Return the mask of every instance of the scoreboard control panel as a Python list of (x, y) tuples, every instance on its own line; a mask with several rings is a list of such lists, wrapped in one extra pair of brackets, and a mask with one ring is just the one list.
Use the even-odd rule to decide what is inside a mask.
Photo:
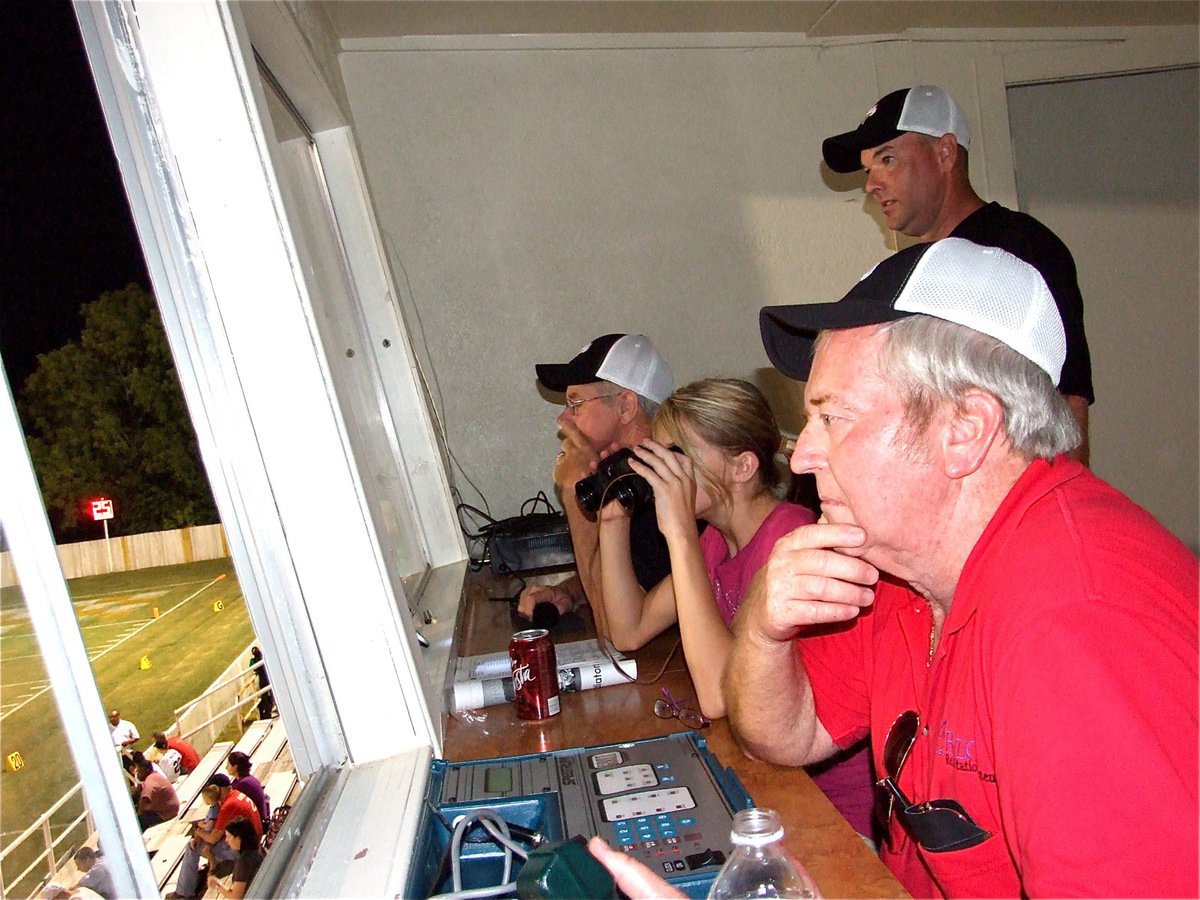
[[(615, 847), (640, 860), (690, 896), (702, 897), (731, 850), (729, 843), (733, 812), (753, 804), (734, 774), (708, 752), (706, 742), (693, 732), (640, 741), (464, 763), (435, 760), (427, 800), (436, 813), (425, 816), (426, 852), (413, 858), (436, 856), (449, 839), (445, 825), (480, 809), (494, 810), (510, 822), (550, 840), (598, 834)], [(413, 895), (428, 896), (445, 889), (431, 872), (426, 883), (412, 882)], [(469, 863), (463, 860), (464, 888), (484, 885), (468, 885)]]

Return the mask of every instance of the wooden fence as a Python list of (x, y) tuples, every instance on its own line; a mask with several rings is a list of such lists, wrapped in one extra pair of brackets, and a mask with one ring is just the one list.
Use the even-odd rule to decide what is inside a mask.
[[(57, 546), (57, 552), (66, 580), (83, 576), (125, 571), (229, 557), (228, 546), (223, 528), (220, 524), (201, 526), (192, 526), (176, 530), (114, 537)], [(10, 551), (0, 552), (0, 586), (20, 583)]]

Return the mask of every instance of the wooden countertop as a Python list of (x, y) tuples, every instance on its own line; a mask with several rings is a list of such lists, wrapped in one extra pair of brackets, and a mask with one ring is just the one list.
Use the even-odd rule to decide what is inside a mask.
[[(636, 653), (639, 682), (562, 695), (562, 712), (553, 718), (535, 723), (518, 719), (511, 703), (447, 717), (443, 754), (450, 760), (467, 760), (534, 753), (660, 736), (688, 729), (677, 720), (657, 718), (652, 708), (664, 685), (677, 700), (694, 696), (676, 629), (672, 628)], [(732, 767), (757, 805), (776, 809), (782, 817), (789, 849), (808, 869), (825, 897), (904, 898), (909, 896), (868, 846), (862, 841), (802, 769), (778, 766), (746, 758), (736, 743), (726, 720), (719, 720), (700, 732), (712, 753), (726, 766)], [(513, 630), (509, 604), (487, 599), (492, 596), (511, 596), (519, 586), (518, 580), (478, 573), (468, 576), (467, 595), (459, 617), (459, 655), (473, 655), (505, 650)], [(558, 642), (595, 636), (589, 611), (582, 610), (582, 630), (553, 635)], [(661, 679), (648, 683), (661, 670)]]

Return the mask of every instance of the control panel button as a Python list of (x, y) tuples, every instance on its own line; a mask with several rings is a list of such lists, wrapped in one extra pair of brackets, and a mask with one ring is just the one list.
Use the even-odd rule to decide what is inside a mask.
[(725, 856), (720, 850), (712, 849), (708, 849), (685, 857), (686, 863), (691, 870), (695, 870), (707, 866), (720, 866), (724, 864), (725, 860)]
[(614, 750), (593, 754), (590, 758), (590, 763), (593, 769), (602, 769), (621, 764), (624, 760), (623, 754), (619, 751)]

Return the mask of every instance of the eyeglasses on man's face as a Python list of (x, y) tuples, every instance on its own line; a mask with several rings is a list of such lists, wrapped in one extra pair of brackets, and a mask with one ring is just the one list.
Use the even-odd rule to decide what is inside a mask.
[(883, 764), (885, 776), (876, 783), (876, 812), (884, 830), (885, 841), (891, 846), (890, 824), (893, 813), (897, 815), (905, 831), (927, 852), (943, 852), (965, 849), (978, 845), (991, 836), (991, 832), (982, 829), (957, 801), (949, 799), (934, 800), (913, 804), (900, 789), (898, 784), (900, 773), (915, 742), (920, 724), (919, 714), (910, 710), (900, 714), (889, 731), (884, 745)]
[(605, 399), (617, 396), (622, 392), (618, 391), (613, 393), (598, 395), (593, 397), (578, 399), (568, 399), (563, 403), (567, 410), (573, 415), (577, 414), (579, 408), (585, 404), (596, 400)]
[(702, 729), (711, 726), (711, 721), (697, 710), (687, 705), (687, 701), (676, 701), (665, 686), (661, 689), (664, 697), (656, 700), (654, 706), (654, 714), (661, 718), (676, 718), (693, 729)]

